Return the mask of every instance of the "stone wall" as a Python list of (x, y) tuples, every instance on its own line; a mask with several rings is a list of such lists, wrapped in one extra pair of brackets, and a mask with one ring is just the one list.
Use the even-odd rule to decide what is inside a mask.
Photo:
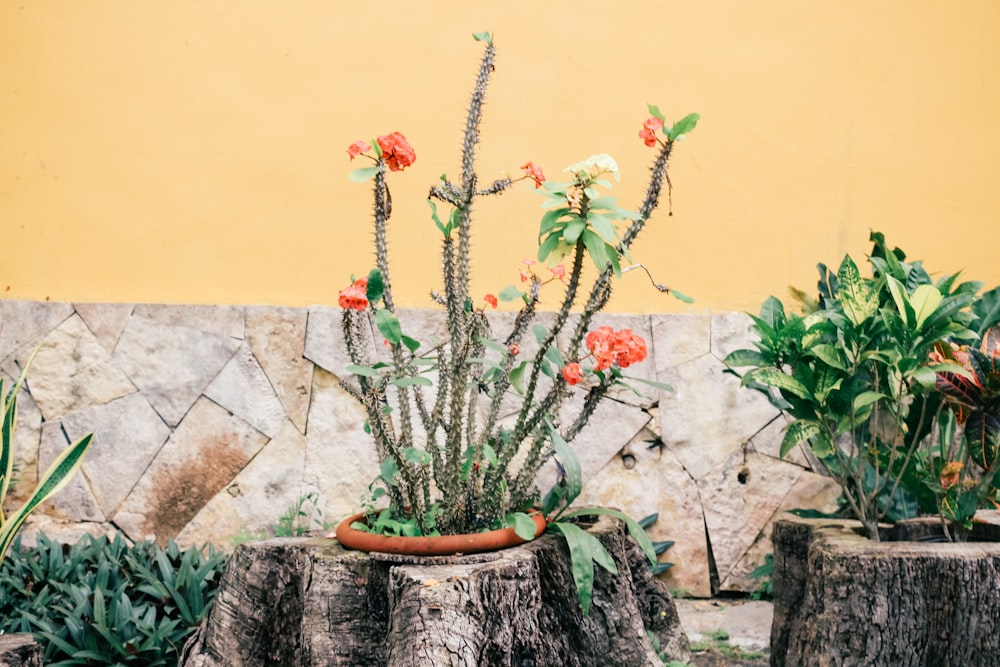
[[(228, 549), (237, 534), (255, 533), (273, 525), (302, 494), (315, 493), (324, 520), (334, 522), (356, 509), (377, 469), (373, 448), (363, 429), (364, 413), (339, 385), (347, 361), (341, 337), (339, 308), (299, 308), (0, 301), (0, 357), (4, 374), (13, 378), (39, 344), (19, 406), (16, 501), (32, 490), (38, 475), (69, 442), (93, 431), (96, 439), (79, 475), (43, 509), (31, 526), (68, 539), (81, 531), (123, 530), (132, 539), (174, 537), (183, 545), (211, 542)], [(830, 509), (838, 493), (799, 450), (782, 461), (776, 458), (784, 421), (771, 406), (723, 372), (722, 357), (749, 342), (749, 318), (739, 313), (705, 315), (602, 316), (598, 324), (633, 328), (650, 342), (650, 359), (629, 372), (672, 385), (674, 392), (623, 393), (605, 403), (574, 443), (587, 483), (582, 502), (616, 506), (639, 518), (658, 511), (653, 539), (676, 541), (663, 558), (676, 564), (665, 576), (670, 586), (703, 597), (717, 590), (751, 590), (757, 584), (747, 577), (770, 550), (770, 522), (783, 509), (809, 506)], [(422, 339), (441, 331), (437, 312), (413, 310), (399, 314), (405, 330)]]

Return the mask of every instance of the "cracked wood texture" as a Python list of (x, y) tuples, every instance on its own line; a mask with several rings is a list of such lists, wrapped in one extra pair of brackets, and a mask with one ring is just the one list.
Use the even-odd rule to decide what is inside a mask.
[(0, 635), (0, 667), (43, 667), (43, 647), (35, 641), (32, 634), (18, 633)]
[[(874, 543), (863, 536), (859, 522), (800, 519), (775, 523), (772, 538), (774, 546), (774, 617), (771, 636), (771, 667), (849, 666), (926, 667), (988, 667), (1000, 664), (1000, 544), (989, 542), (969, 542), (961, 544), (885, 541)], [(919, 527), (901, 528), (906, 535), (922, 535), (928, 531)]]
[(648, 635), (655, 636), (669, 660), (687, 661), (690, 653), (673, 601), (664, 585), (652, 576), (643, 555), (618, 520), (602, 517), (589, 529), (606, 546), (618, 565), (618, 577), (597, 568), (591, 615), (584, 619), (577, 600), (564, 541), (547, 534), (532, 542), (496, 553), (433, 559), (367, 554), (343, 549), (334, 539), (286, 538), (239, 546), (229, 561), (212, 612), (184, 648), (181, 663), (184, 667), (316, 667), (337, 665), (411, 667), (441, 666), (456, 667), (616, 667), (661, 665)]

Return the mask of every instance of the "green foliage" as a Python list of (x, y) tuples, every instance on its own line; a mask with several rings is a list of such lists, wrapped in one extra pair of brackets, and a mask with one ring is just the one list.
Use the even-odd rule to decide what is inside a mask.
[[(782, 457), (796, 446), (806, 445), (841, 486), (846, 504), (875, 540), (878, 522), (940, 509), (953, 518), (969, 517), (980, 499), (958, 498), (959, 489), (950, 492), (937, 481), (945, 462), (953, 460), (954, 450), (940, 386), (942, 373), (961, 370), (955, 362), (933, 357), (955, 344), (977, 340), (977, 322), (996, 313), (996, 293), (991, 291), (988, 302), (975, 300), (982, 283), (958, 281), (957, 273), (933, 281), (919, 261), (907, 262), (904, 252), (887, 247), (883, 235), (872, 232), (871, 277), (864, 277), (852, 257), (845, 257), (835, 275), (820, 263), (819, 299), (800, 298), (808, 306), (805, 315), (787, 313), (782, 302), (771, 296), (752, 320), (759, 339), (753, 349), (735, 351), (726, 358), (727, 367), (748, 369), (737, 374), (745, 387), (759, 392), (791, 418), (781, 446)], [(989, 465), (997, 452), (992, 435), (978, 441), (966, 425), (966, 436)]]
[(210, 547), (181, 551), (172, 540), (164, 550), (151, 541), (129, 545), (119, 532), (113, 538), (85, 536), (72, 545), (61, 545), (39, 534), (37, 547), (21, 550), (18, 538), (7, 560), (0, 564), (0, 628), (6, 632), (29, 632), (45, 647), (45, 664), (50, 666), (89, 665), (176, 665), (182, 644), (206, 615), (213, 601), (225, 558)]
[(28, 369), (34, 357), (33, 353), (15, 383), (5, 392), (4, 380), (0, 377), (0, 391), (3, 419), (0, 429), (0, 560), (6, 554), (21, 527), (32, 511), (64, 487), (82, 464), (83, 459), (93, 440), (93, 434), (89, 434), (68, 446), (53, 462), (40, 478), (38, 485), (23, 506), (8, 517), (2, 508), (14, 474), (14, 436), (16, 424), (17, 397), (25, 380)]

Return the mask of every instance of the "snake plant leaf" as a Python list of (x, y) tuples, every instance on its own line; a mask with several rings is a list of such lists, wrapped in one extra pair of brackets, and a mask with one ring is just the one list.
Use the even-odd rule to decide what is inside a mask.
[(0, 531), (0, 556), (5, 554), (21, 526), (31, 512), (65, 486), (82, 464), (83, 458), (92, 444), (93, 434), (88, 434), (65, 449), (55, 460), (42, 476), (38, 486), (26, 502), (8, 521)]

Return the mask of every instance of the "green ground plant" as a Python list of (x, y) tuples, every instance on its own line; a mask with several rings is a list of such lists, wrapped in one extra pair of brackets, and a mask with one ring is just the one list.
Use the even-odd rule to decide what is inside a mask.
[(211, 548), (181, 550), (172, 540), (165, 549), (149, 541), (131, 544), (118, 532), (113, 538), (85, 536), (70, 546), (57, 543), (40, 533), (36, 547), (21, 549), (18, 537), (8, 558), (0, 565), (0, 628), (5, 632), (30, 632), (45, 648), (45, 664), (51, 667), (109, 665), (176, 666), (183, 643), (205, 616), (213, 603), (225, 557)]

